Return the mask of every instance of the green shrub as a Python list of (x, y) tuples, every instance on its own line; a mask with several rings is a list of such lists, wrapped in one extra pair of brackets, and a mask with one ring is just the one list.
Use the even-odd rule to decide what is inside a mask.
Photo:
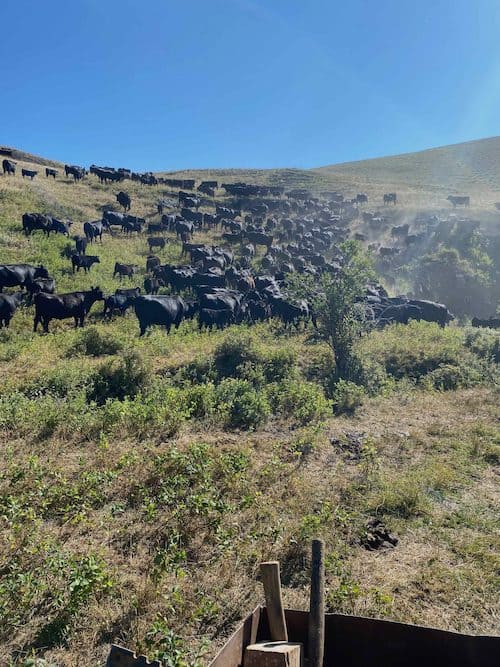
[(500, 365), (500, 332), (489, 329), (479, 329), (473, 328), (466, 332), (464, 342), (466, 347), (479, 357), (491, 361)]
[(198, 358), (180, 367), (177, 371), (174, 378), (175, 383), (181, 386), (188, 384), (195, 385), (215, 381), (217, 378), (217, 374), (214, 365), (213, 359), (205, 357), (206, 358)]
[(386, 369), (387, 374), (397, 379), (406, 378), (417, 380), (444, 364), (458, 365), (461, 361), (464, 351), (461, 331), (455, 327), (442, 328), (433, 323), (410, 321), (409, 325), (397, 324), (387, 327), (382, 331), (374, 331), (359, 344), (358, 356), (363, 359), (367, 356)]
[(287, 348), (280, 349), (271, 351), (270, 353), (263, 355), (263, 370), (265, 378), (267, 382), (280, 382), (294, 375), (296, 371), (297, 357), (295, 350)]
[(270, 413), (270, 407), (266, 397), (263, 392), (256, 391), (248, 381), (230, 378), (227, 378), (221, 382), (217, 389), (217, 395), (218, 409), (221, 411), (228, 426), (233, 428), (254, 429), (264, 423)]
[(206, 383), (204, 384), (194, 385), (185, 390), (184, 394), (186, 407), (190, 415), (196, 418), (204, 418), (213, 415), (216, 409), (217, 399), (216, 389), (214, 383)]
[(261, 361), (261, 356), (255, 345), (253, 338), (246, 332), (238, 332), (225, 339), (222, 343), (217, 346), (214, 353), (214, 363), (219, 379), (230, 377), (234, 378), (240, 376), (241, 368), (250, 364), (255, 365)]
[(272, 407), (274, 412), (292, 418), (301, 425), (305, 425), (312, 421), (317, 421), (326, 417), (331, 411), (331, 403), (325, 396), (321, 388), (317, 384), (297, 380), (295, 381), (292, 380), (268, 386), (268, 393)]
[(96, 372), (92, 380), (92, 384), (88, 391), (88, 398), (99, 405), (103, 405), (107, 399), (114, 399), (123, 400), (127, 397), (134, 397), (147, 385), (149, 374), (142, 357), (137, 351), (128, 351), (118, 359), (103, 364)]
[(364, 388), (352, 382), (341, 380), (339, 380), (336, 385), (333, 395), (333, 406), (336, 414), (340, 414), (344, 413), (348, 414), (352, 414), (363, 404), (366, 394)]
[(73, 395), (81, 389), (87, 387), (91, 381), (92, 376), (91, 371), (72, 366), (62, 366), (50, 371), (45, 371), (35, 380), (23, 388), (23, 393), (30, 398), (35, 398), (46, 395), (63, 398), (69, 395)]
[(424, 385), (442, 391), (455, 390), (461, 388), (466, 388), (478, 385), (483, 381), (483, 375), (476, 369), (470, 366), (463, 364), (459, 365), (441, 364), (438, 368), (426, 375), (423, 381)]
[(123, 349), (123, 343), (114, 336), (108, 332), (101, 332), (97, 327), (93, 326), (82, 331), (72, 346), (68, 349), (67, 356), (82, 355), (87, 356), (115, 355)]

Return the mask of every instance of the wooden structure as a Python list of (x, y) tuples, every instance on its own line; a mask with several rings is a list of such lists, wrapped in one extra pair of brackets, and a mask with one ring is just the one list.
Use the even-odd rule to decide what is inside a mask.
[[(497, 667), (500, 663), (500, 637), (467, 635), (443, 630), (388, 621), (336, 614), (325, 614), (324, 667), (414, 667)], [(239, 667), (243, 665), (244, 652), (247, 646), (270, 638), (270, 630), (266, 608), (258, 606), (242, 623), (208, 667)], [(302, 643), (308, 656), (309, 613), (305, 611), (286, 610), (285, 615), (289, 641)]]

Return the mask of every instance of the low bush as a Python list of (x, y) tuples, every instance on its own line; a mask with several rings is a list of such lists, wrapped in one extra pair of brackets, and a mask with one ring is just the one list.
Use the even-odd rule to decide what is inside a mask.
[(253, 338), (247, 332), (239, 332), (227, 338), (216, 347), (214, 354), (214, 363), (217, 374), (220, 379), (231, 377), (232, 378), (239, 377), (241, 368), (249, 364), (253, 365), (261, 361), (261, 357), (255, 345)]
[(95, 373), (87, 394), (89, 400), (94, 401), (99, 405), (105, 404), (108, 399), (114, 399), (123, 400), (127, 397), (134, 397), (145, 387), (149, 379), (149, 372), (141, 355), (136, 351), (128, 351), (115, 360), (103, 364)]
[(336, 385), (333, 394), (333, 409), (336, 414), (353, 414), (363, 403), (366, 396), (366, 393), (363, 387), (351, 382), (339, 380)]
[(426, 375), (422, 382), (426, 387), (436, 389), (442, 391), (454, 390), (462, 388), (467, 388), (481, 384), (483, 380), (483, 375), (478, 369), (465, 364), (456, 365), (446, 364), (441, 364), (438, 368)]
[(321, 387), (314, 383), (297, 380), (291, 380), (269, 385), (267, 392), (274, 412), (290, 418), (302, 425), (325, 418), (331, 411), (331, 403), (325, 396)]
[(251, 384), (246, 380), (227, 378), (221, 382), (217, 389), (217, 408), (227, 425), (232, 428), (254, 429), (263, 424), (267, 419), (270, 413), (270, 406), (264, 393), (255, 390)]
[(479, 329), (473, 328), (466, 331), (464, 342), (466, 347), (472, 352), (479, 357), (495, 363), (500, 364), (500, 331), (494, 331), (490, 329)]
[(79, 333), (78, 337), (68, 350), (67, 356), (81, 355), (84, 356), (92, 356), (113, 355), (119, 353), (123, 348), (123, 343), (109, 332), (103, 332), (93, 325)]

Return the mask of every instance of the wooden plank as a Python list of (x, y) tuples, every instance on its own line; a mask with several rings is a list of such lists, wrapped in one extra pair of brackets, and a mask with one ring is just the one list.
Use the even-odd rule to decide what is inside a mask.
[(270, 639), (274, 641), (288, 641), (288, 636), (283, 605), (281, 592), (280, 571), (279, 563), (276, 561), (262, 562), (260, 568), (262, 580), (264, 588), (270, 631)]
[(237, 628), (221, 650), (217, 654), (208, 667), (240, 667), (243, 663), (244, 650), (247, 646), (256, 643), (262, 608), (259, 605)]
[(303, 652), (301, 643), (285, 642), (264, 642), (248, 646), (245, 651), (243, 667), (302, 667)]
[(323, 667), (325, 635), (325, 602), (324, 598), (325, 588), (324, 554), (324, 544), (321, 540), (314, 539), (312, 545), (310, 604), (308, 640), (309, 647), (308, 652), (309, 667)]

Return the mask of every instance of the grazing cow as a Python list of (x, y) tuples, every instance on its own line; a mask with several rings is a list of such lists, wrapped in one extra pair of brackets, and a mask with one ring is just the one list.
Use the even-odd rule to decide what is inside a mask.
[(193, 235), (194, 231), (194, 226), (192, 222), (183, 221), (179, 221), (175, 223), (175, 232), (178, 237), (185, 235), (189, 238)]
[(165, 232), (167, 228), (161, 223), (149, 223), (147, 229), (148, 234), (152, 234)]
[(27, 177), (31, 179), (32, 180), (37, 175), (38, 171), (34, 170), (30, 170), (23, 168), (22, 169), (22, 176), (23, 178)]
[(409, 229), (409, 225), (408, 223), (397, 226), (393, 226), (391, 230), (391, 236), (395, 238), (404, 238), (408, 236)]
[(43, 292), (51, 294), (55, 293), (56, 289), (56, 284), (54, 278), (35, 278), (34, 280), (26, 283), (26, 288), (29, 294), (33, 295), (39, 292)]
[(157, 294), (161, 285), (164, 283), (158, 278), (153, 276), (147, 276), (144, 280), (144, 289), (147, 294)]
[(0, 265), (0, 291), (1, 293), (4, 287), (14, 287), (19, 286), (24, 287), (28, 282), (32, 282), (36, 278), (48, 278), (49, 276), (47, 269), (42, 265), (37, 267), (27, 264), (14, 264), (12, 265)]
[(456, 196), (450, 195), (446, 198), (452, 204), (455, 209), (457, 205), (462, 205), (465, 207), (469, 207), (470, 205), (470, 197), (468, 196)]
[(118, 311), (120, 315), (124, 315), (127, 309), (133, 305), (136, 299), (140, 294), (140, 287), (125, 289), (117, 289), (114, 294), (105, 299), (104, 304), (103, 317), (111, 317), (114, 312)]
[(272, 244), (273, 240), (273, 236), (260, 232), (256, 232), (248, 231), (244, 232), (244, 236), (252, 243), (256, 245), (264, 245), (269, 250)]
[(116, 198), (118, 202), (124, 209), (124, 211), (130, 210), (131, 206), (131, 199), (129, 195), (125, 192), (121, 191), (116, 195)]
[(25, 295), (21, 292), (17, 292), (9, 295), (4, 294), (0, 294), (0, 328), (9, 327), (10, 322), (18, 307), (22, 302)]
[(422, 319), (422, 310), (417, 306), (407, 303), (390, 305), (383, 309), (378, 318), (378, 322), (379, 326), (395, 322), (404, 324), (408, 324), (410, 319), (418, 320)]
[(40, 213), (24, 213), (22, 217), (22, 222), (23, 230), (26, 236), (29, 236), (33, 231), (39, 230), (48, 235), (50, 230), (51, 222), (51, 217)]
[(235, 322), (234, 312), (230, 309), (214, 309), (200, 308), (198, 316), (198, 326), (200, 331), (204, 327), (208, 328), (211, 332), (213, 326), (215, 325), (217, 329), (222, 329)]
[(431, 301), (425, 300), (411, 299), (408, 304), (419, 307), (421, 311), (420, 319), (431, 322), (438, 323), (443, 329), (446, 324), (455, 319), (454, 315), (449, 311), (445, 305)]
[(149, 255), (147, 258), (146, 263), (146, 272), (150, 273), (151, 272), (157, 267), (161, 265), (161, 260), (157, 257), (153, 255)]
[(166, 246), (168, 240), (162, 237), (148, 237), (147, 242), (149, 247), (149, 251), (152, 252), (154, 248), (159, 248), (163, 250)]
[(74, 165), (65, 165), (65, 174), (67, 178), (69, 175), (73, 176), (74, 182), (78, 181), (82, 179), (86, 173), (84, 168)]
[(500, 317), (493, 317), (493, 316), (487, 319), (482, 319), (475, 317), (472, 320), (472, 326), (475, 327), (499, 329), (500, 327)]
[(15, 175), (16, 169), (16, 163), (10, 160), (6, 159), (4, 159), (2, 163), (2, 166), (4, 175), (6, 174), (11, 175)]
[(130, 264), (125, 264), (116, 262), (114, 267), (113, 278), (117, 275), (121, 276), (120, 277), (120, 281), (124, 276), (128, 276), (131, 280), (135, 271), (135, 266)]
[(58, 173), (59, 172), (55, 169), (46, 167), (45, 170), (46, 177), (52, 177), (55, 181), (56, 176)]
[(387, 193), (383, 195), (383, 201), (384, 205), (392, 203), (392, 204), (396, 205), (397, 201), (397, 194), (395, 193)]
[(73, 254), (71, 257), (72, 267), (73, 273), (75, 273), (75, 268), (78, 272), (83, 267), (85, 274), (89, 271), (92, 265), (96, 263), (100, 263), (100, 260), (98, 256), (82, 255)]
[(143, 224), (145, 224), (145, 219), (134, 216), (129, 215), (125, 215), (122, 222), (121, 228), (126, 234), (130, 234), (134, 232), (141, 233), (142, 231)]
[(365, 193), (358, 193), (355, 200), (358, 204), (363, 203), (367, 203), (368, 201), (368, 195)]
[(102, 221), (96, 220), (98, 221), (84, 222), (84, 231), (86, 238), (88, 242), (93, 243), (98, 237), (102, 244), (102, 233), (105, 228), (109, 230), (109, 224), (103, 219)]
[(77, 254), (82, 255), (86, 254), (86, 250), (88, 243), (88, 241), (86, 237), (82, 237), (82, 236), (77, 235), (72, 238), (75, 242)]
[(121, 213), (109, 210), (105, 210), (103, 214), (102, 221), (109, 227), (114, 226), (118, 226), (122, 228), (125, 217), (123, 213)]
[(65, 235), (69, 237), (70, 228), (73, 223), (69, 220), (65, 222), (52, 218), (49, 226), (47, 232), (48, 236), (52, 232), (59, 234)]
[(155, 325), (164, 326), (169, 334), (173, 324), (177, 328), (178, 328), (187, 309), (184, 301), (180, 296), (146, 295), (140, 296), (135, 300), (134, 309), (139, 322), (140, 330), (140, 336), (144, 335), (148, 327)]
[(59, 295), (40, 293), (35, 296), (35, 304), (34, 331), (35, 333), (40, 322), (43, 327), (43, 332), (48, 333), (49, 322), (53, 319), (65, 319), (74, 317), (75, 327), (83, 327), (86, 316), (95, 302), (104, 298), (102, 290), (98, 287), (92, 287), (89, 291), (73, 292)]

